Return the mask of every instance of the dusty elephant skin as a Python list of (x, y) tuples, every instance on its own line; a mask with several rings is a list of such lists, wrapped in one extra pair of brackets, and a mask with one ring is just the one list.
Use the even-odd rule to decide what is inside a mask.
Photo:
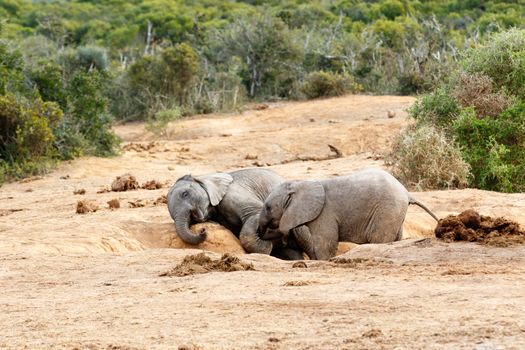
[(195, 177), (188, 175), (179, 178), (169, 191), (167, 196), (168, 208), (171, 216), (175, 223), (177, 233), (184, 242), (197, 245), (206, 239), (206, 231), (202, 230), (197, 234), (192, 233), (188, 227), (193, 223), (204, 222), (210, 220), (216, 221), (227, 227), (239, 237), (242, 246), (249, 253), (271, 254), (273, 249), (273, 254), (291, 259), (302, 259), (302, 253), (289, 247), (275, 247), (270, 240), (260, 240), (257, 233), (259, 213), (264, 200), (275, 186), (284, 181), (277, 173), (267, 169), (245, 169), (228, 173), (218, 173)]
[(411, 197), (405, 187), (390, 174), (380, 169), (366, 169), (350, 175), (319, 181), (291, 181), (283, 183), (274, 190), (266, 200), (260, 215), (259, 231), (266, 239), (270, 234), (266, 233), (269, 228), (286, 235), (293, 229), (293, 233), (300, 246), (311, 259), (325, 260), (335, 256), (339, 240), (360, 244), (367, 243), (383, 243), (401, 240), (403, 224), (409, 204), (415, 204), (423, 208), (437, 221), (437, 217), (421, 203)]

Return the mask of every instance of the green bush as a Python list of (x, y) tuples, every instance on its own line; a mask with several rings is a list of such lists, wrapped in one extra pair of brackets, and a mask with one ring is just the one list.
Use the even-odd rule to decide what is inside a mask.
[(13, 95), (0, 96), (0, 154), (2, 161), (0, 165), (2, 179), (9, 178), (19, 178), (43, 173), (55, 164), (56, 152), (54, 145), (55, 138), (51, 127), (60, 121), (63, 113), (56, 104), (37, 100), (33, 104), (22, 103)]
[[(67, 117), (69, 125), (74, 125), (74, 130), (82, 135), (88, 147), (84, 153), (102, 156), (106, 156), (115, 154), (115, 147), (119, 141), (116, 135), (111, 131), (111, 127), (113, 120), (112, 116), (108, 113), (108, 100), (104, 93), (104, 75), (96, 70), (88, 72), (80, 71), (75, 74), (69, 83), (67, 88), (68, 110)], [(78, 151), (67, 151), (74, 154)]]
[(395, 139), (392, 151), (387, 158), (387, 163), (392, 166), (392, 172), (403, 184), (409, 188), (420, 190), (460, 188), (466, 187), (470, 175), (469, 166), (462, 158), (460, 148), (449, 137), (445, 132), (428, 125), (413, 126), (406, 129)]
[(453, 120), (455, 120), (460, 110), (457, 103), (450, 95), (447, 88), (442, 87), (435, 90), (434, 92), (424, 95), (417, 100), (408, 110), (411, 117), (415, 119), (420, 124), (427, 124), (436, 126), (439, 128), (449, 128)]
[(357, 92), (361, 90), (360, 85), (356, 83), (351, 75), (347, 74), (340, 74), (329, 72), (319, 71), (310, 73), (306, 78), (301, 88), (302, 93), (308, 98), (314, 98), (336, 96), (340, 96), (352, 92)]
[(525, 191), (525, 30), (514, 29), (507, 32), (494, 34), (481, 45), (467, 51), (459, 63), (459, 69), (453, 72), (449, 81), (433, 92), (423, 96), (410, 108), (409, 113), (421, 125), (431, 125), (440, 129), (456, 140), (461, 149), (462, 158), (470, 165), (472, 176), (469, 181), (471, 186), (483, 189), (506, 192)]
[(175, 108), (171, 109), (157, 112), (153, 117), (149, 118), (146, 122), (146, 129), (151, 132), (158, 136), (166, 134), (168, 124), (173, 121), (179, 119), (182, 115), (180, 108)]
[(479, 118), (471, 107), (463, 110), (453, 125), (454, 131), (457, 136), (457, 141), (462, 147), (462, 153), (464, 158), (471, 166), (473, 176), (471, 184), (476, 187), (490, 190), (506, 192), (521, 192), (525, 190), (525, 117), (525, 103), (521, 102), (503, 112), (498, 118)]
[(181, 43), (165, 49), (157, 56), (144, 56), (136, 60), (130, 65), (129, 69), (115, 79), (112, 88), (108, 93), (112, 98), (110, 109), (117, 119), (124, 120), (147, 120), (153, 118), (157, 112), (180, 106), (186, 110), (193, 112), (192, 108), (193, 98), (191, 94), (197, 81), (200, 66), (199, 57), (193, 48), (187, 43)]
[(511, 29), (511, 30), (493, 35), (482, 45), (467, 51), (460, 65), (466, 73), (480, 73), (491, 78), (496, 88), (505, 88), (509, 93), (525, 100), (525, 30), (521, 29)]

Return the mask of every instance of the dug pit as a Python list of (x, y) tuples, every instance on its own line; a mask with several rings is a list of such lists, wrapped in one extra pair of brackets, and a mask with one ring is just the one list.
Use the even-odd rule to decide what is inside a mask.
[(469, 208), (458, 215), (450, 215), (445, 218), (440, 220), (435, 230), (435, 236), (447, 242), (459, 241), (480, 242), (478, 243), (494, 246), (505, 247), (520, 244), (525, 244), (525, 232), (521, 229), (519, 224), (503, 217), (493, 218), (489, 216), (484, 216)]

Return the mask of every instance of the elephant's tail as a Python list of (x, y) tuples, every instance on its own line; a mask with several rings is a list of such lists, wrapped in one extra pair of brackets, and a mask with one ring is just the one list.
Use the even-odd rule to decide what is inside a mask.
[(409, 204), (414, 204), (418, 206), (423, 209), (437, 221), (439, 221), (438, 217), (428, 208), (423, 204), (417, 200), (409, 196)]

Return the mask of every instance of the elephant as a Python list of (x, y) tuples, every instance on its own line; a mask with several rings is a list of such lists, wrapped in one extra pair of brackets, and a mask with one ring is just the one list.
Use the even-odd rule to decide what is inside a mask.
[(284, 181), (280, 175), (268, 169), (244, 169), (227, 173), (217, 173), (194, 177), (190, 175), (186, 175), (178, 179), (170, 189), (167, 195), (167, 201), (169, 213), (174, 221), (177, 233), (184, 242), (197, 245), (206, 239), (206, 231), (203, 230), (196, 235), (189, 230), (189, 224), (213, 220), (228, 228), (238, 237), (243, 248), (250, 253), (272, 254), (276, 257), (293, 260), (303, 259), (302, 253), (296, 249), (297, 245), (292, 237), (289, 244), (282, 244), (283, 239), (261, 240), (257, 233), (259, 214), (264, 201), (272, 189)]
[[(371, 168), (359, 171), (347, 176), (341, 176), (330, 179), (317, 181), (287, 181), (275, 188), (265, 201), (259, 220), (259, 236), (264, 239), (276, 239), (278, 235), (287, 235), (294, 234), (300, 248), (312, 259), (327, 260), (335, 255), (339, 240), (360, 244), (367, 243), (384, 243), (400, 240), (402, 236), (402, 227), (409, 204), (419, 205), (438, 222), (438, 218), (424, 205), (413, 198), (398, 180), (384, 170)], [(301, 226), (303, 230), (296, 230)]]

